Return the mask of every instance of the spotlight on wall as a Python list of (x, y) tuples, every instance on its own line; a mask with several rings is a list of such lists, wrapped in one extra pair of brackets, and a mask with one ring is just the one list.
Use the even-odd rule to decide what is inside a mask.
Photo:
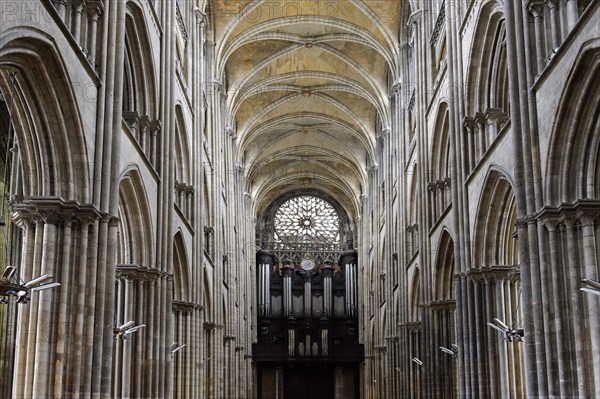
[(441, 351), (452, 356), (454, 359), (457, 358), (458, 354), (458, 347), (454, 344), (452, 344), (452, 349), (449, 349), (445, 347), (441, 346), (439, 348)]
[(589, 293), (600, 296), (600, 282), (595, 281), (590, 279), (582, 279), (582, 283), (584, 284), (584, 287), (581, 287), (580, 290)]
[(115, 339), (120, 338), (125, 340), (131, 334), (139, 330), (140, 329), (146, 327), (144, 326), (146, 325), (142, 324), (136, 326), (134, 321), (129, 321), (124, 324), (118, 327), (114, 328), (113, 332), (114, 336)]
[(41, 276), (24, 283), (20, 282), (16, 274), (17, 269), (13, 266), (7, 266), (2, 274), (0, 278), (0, 303), (8, 303), (10, 297), (16, 297), (16, 303), (26, 304), (30, 299), (30, 293), (60, 286), (60, 283), (50, 281), (54, 278), (51, 275), (45, 274)]
[(411, 360), (415, 363), (420, 366), (423, 366), (423, 362), (417, 358), (415, 357), (414, 356)]
[(524, 332), (522, 328), (512, 328), (508, 327), (505, 323), (497, 318), (493, 318), (493, 323), (487, 323), (488, 326), (495, 329), (503, 334), (505, 342), (511, 342), (515, 339), (518, 341), (523, 341)]
[(173, 354), (182, 349), (186, 347), (187, 345), (188, 344), (183, 344), (179, 345), (177, 342), (173, 342), (170, 347), (171, 353)]

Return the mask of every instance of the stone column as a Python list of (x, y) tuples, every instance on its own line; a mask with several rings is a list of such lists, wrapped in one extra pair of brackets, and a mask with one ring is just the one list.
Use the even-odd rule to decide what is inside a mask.
[(89, 26), (90, 26), (87, 39), (87, 48), (89, 59), (95, 69), (96, 66), (96, 53), (97, 41), (98, 23), (99, 19), (102, 14), (104, 7), (102, 0), (88, 0), (87, 10), (90, 22)]
[(139, 130), (138, 143), (141, 147), (142, 151), (149, 161), (151, 162), (151, 150), (150, 152), (151, 144), (151, 140), (149, 130), (150, 132), (150, 126), (151, 122), (149, 117), (147, 115), (139, 118)]
[(545, 0), (549, 10), (550, 28), (550, 36), (552, 51), (556, 50), (560, 45), (561, 39), (559, 23), (558, 19), (559, 15), (558, 8), (559, 7), (558, 0)]
[[(25, 346), (24, 357), (16, 361), (20, 361), (25, 363), (25, 369), (24, 378), (19, 381), (24, 381), (24, 392), (23, 397), (32, 397), (32, 391), (33, 375), (35, 367), (34, 357), (35, 355), (35, 344), (36, 328), (38, 312), (38, 301), (30, 301), (28, 305), (28, 309), (27, 326), (24, 326), (25, 332)], [(40, 264), (44, 226), (42, 221), (38, 219), (35, 222), (35, 236), (32, 245), (32, 257), (30, 258), (31, 264), (22, 268), (30, 270), (29, 279), (40, 275)], [(14, 378), (16, 382), (18, 377)]]
[[(32, 398), (43, 397), (48, 395), (48, 380), (53, 377), (53, 368), (51, 364), (51, 342), (55, 337), (55, 322), (50, 318), (53, 318), (52, 306), (55, 290), (45, 290), (39, 292), (36, 327), (35, 340), (35, 345)], [(40, 275), (48, 274), (56, 277), (56, 263), (57, 225), (59, 222), (57, 213), (44, 216), (42, 252), (41, 255)]]
[(527, 4), (529, 11), (533, 18), (534, 26), (534, 33), (536, 56), (537, 72), (539, 75), (545, 66), (545, 58), (546, 46), (543, 20), (544, 4), (544, 0), (529, 0)]
[(53, 0), (53, 3), (61, 19), (62, 19), (64, 23), (66, 19), (66, 14), (67, 0)]
[(406, 245), (405, 262), (408, 263), (412, 257), (413, 253), (414, 253), (413, 244), (413, 229), (411, 225), (410, 225), (406, 227)]
[(468, 159), (468, 172), (472, 171), (476, 164), (476, 155), (474, 134), (475, 122), (474, 118), (470, 117), (465, 117), (463, 121), (463, 125), (465, 129), (465, 133), (467, 137)]
[[(508, 361), (507, 344), (503, 339), (501, 339), (499, 333), (495, 340), (497, 343), (497, 352), (499, 356), (500, 395), (501, 398), (510, 396), (509, 369), (510, 365)], [(505, 280), (500, 280), (495, 284), (496, 300), (496, 306), (497, 304), (496, 313), (506, 321), (507, 313), (505, 307), (506, 302), (505, 295)]]
[(438, 209), (436, 188), (436, 184), (431, 182), (427, 184), (427, 188), (429, 195), (429, 205), (431, 210), (431, 214), (432, 220), (430, 221), (430, 225), (432, 225), (436, 222), (439, 215)]
[[(596, 352), (590, 356), (592, 361), (591, 385), (595, 387), (594, 392), (592, 396), (600, 398), (600, 355), (598, 351), (600, 348), (600, 302), (597, 295), (587, 295), (585, 301), (587, 310), (584, 313), (584, 322), (587, 318), (587, 324), (590, 336), (590, 346), (592, 350)], [(597, 215), (595, 212), (587, 211), (581, 211), (579, 215), (582, 230), (583, 262), (582, 269), (584, 278), (599, 281), (599, 277), (596, 254), (597, 253), (595, 231), (595, 219)]]
[(491, 145), (495, 139), (498, 134), (498, 129), (499, 119), (505, 114), (502, 110), (498, 108), (488, 108), (485, 113), (485, 115), (487, 122), (487, 136), (488, 144)]
[(161, 122), (158, 120), (154, 120), (150, 125), (150, 133), (151, 137), (150, 140), (151, 142), (150, 161), (158, 174), (160, 172), (159, 147), (160, 140), (158, 136), (159, 136), (161, 129)]
[(583, 316), (581, 298), (582, 292), (578, 289), (581, 285), (581, 280), (578, 261), (578, 242), (576, 233), (575, 220), (570, 216), (565, 216), (563, 221), (566, 229), (567, 264), (569, 268), (567, 275), (570, 291), (570, 298), (572, 313), (571, 317), (573, 320), (573, 340), (575, 347), (575, 356), (574, 363), (576, 367), (576, 373), (577, 389), (579, 397), (592, 397), (591, 392), (587, 384), (588, 379), (587, 375), (589, 371), (586, 367), (585, 360), (587, 352), (581, 318)]
[[(122, 342), (123, 350), (121, 384), (121, 399), (127, 399), (131, 397), (131, 385), (136, 382), (131, 381), (131, 369), (133, 360), (132, 357), (132, 345), (129, 339), (123, 339)], [(118, 322), (125, 323), (129, 321), (137, 321), (133, 319), (133, 305), (132, 301), (133, 295), (133, 279), (129, 276), (124, 276), (124, 296), (122, 306), (124, 307), (123, 320)]]
[(57, 279), (61, 284), (58, 309), (58, 317), (57, 326), (58, 330), (55, 360), (55, 365), (56, 371), (55, 376), (54, 397), (62, 397), (65, 383), (68, 376), (65, 372), (65, 366), (67, 362), (67, 332), (70, 328), (69, 321), (69, 302), (70, 290), (75, 286), (74, 281), (76, 277), (71, 266), (72, 229), (78, 227), (74, 222), (72, 215), (68, 215), (63, 224), (63, 242), (61, 252), (61, 260), (60, 275)]
[(193, 222), (194, 214), (194, 191), (194, 186), (190, 185), (189, 185), (185, 187), (185, 192), (187, 200), (187, 208), (185, 213), (188, 220), (191, 224)]
[(140, 117), (138, 112), (136, 111), (123, 111), (123, 118), (129, 127), (136, 141), (139, 141), (139, 131)]
[(562, 295), (558, 294), (564, 289), (561, 283), (563, 277), (559, 270), (562, 268), (558, 251), (560, 246), (558, 235), (558, 219), (545, 218), (544, 222), (545, 226), (548, 231), (548, 237), (549, 257), (550, 267), (553, 272), (551, 281), (552, 285), (553, 297), (553, 307), (556, 317), (554, 321), (555, 337), (555, 346), (557, 349), (557, 356), (559, 383), (559, 392), (562, 397), (568, 397), (573, 396), (570, 384), (571, 378), (569, 371), (570, 358), (575, 355), (570, 353), (569, 345), (564, 345), (567, 340), (564, 323), (565, 319), (564, 313), (566, 306)]
[[(27, 374), (27, 356), (29, 347), (27, 343), (28, 341), (28, 328), (31, 315), (31, 306), (18, 308), (17, 319), (16, 344), (15, 353), (15, 364), (13, 376), (13, 397), (24, 397), (25, 386), (24, 382)], [(26, 281), (30, 281), (32, 277), (32, 270), (24, 265), (30, 265), (33, 261), (36, 232), (36, 226), (31, 219), (23, 219), (21, 222), (23, 231), (23, 235), (20, 277)]]
[(582, 1), (580, 0), (566, 0), (567, 15), (568, 27), (568, 32), (572, 31), (576, 24), (579, 18), (578, 1)]
[(487, 146), (485, 133), (486, 123), (486, 119), (484, 114), (478, 112), (475, 116), (475, 122), (477, 143), (478, 159), (481, 159), (485, 153)]
[(446, 196), (445, 191), (446, 188), (445, 181), (440, 179), (436, 181), (437, 196), (439, 197), (437, 202), (439, 205), (438, 218), (441, 217), (448, 203), (446, 200)]
[(72, 5), (71, 32), (76, 42), (81, 46), (82, 39), (81, 36), (82, 15), (84, 6), (85, 5), (83, 0), (71, 0)]

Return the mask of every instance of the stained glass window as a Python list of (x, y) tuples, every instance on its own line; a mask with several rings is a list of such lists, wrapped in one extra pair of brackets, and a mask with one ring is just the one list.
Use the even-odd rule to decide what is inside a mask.
[(340, 238), (339, 231), (339, 217), (337, 213), (330, 203), (320, 198), (313, 196), (300, 196), (289, 199), (280, 206), (275, 215), (274, 226), (275, 224), (275, 237), (276, 241), (284, 242), (327, 243), (339, 243)]

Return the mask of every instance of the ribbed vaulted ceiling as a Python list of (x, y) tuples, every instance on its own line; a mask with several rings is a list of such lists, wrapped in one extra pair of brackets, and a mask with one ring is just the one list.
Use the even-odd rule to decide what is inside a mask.
[(217, 0), (214, 5), (216, 32), (218, 71), (227, 91), (228, 126), (236, 132), (238, 149), (235, 160), (244, 165), (257, 213), (278, 196), (291, 190), (311, 188), (321, 190), (335, 197), (354, 218), (359, 214), (359, 198), (365, 187), (367, 169), (374, 161), (374, 149), (378, 133), (390, 125), (388, 93), (391, 79), (398, 75), (398, 35), (401, 6), (401, 0), (347, 0), (329, 1)]

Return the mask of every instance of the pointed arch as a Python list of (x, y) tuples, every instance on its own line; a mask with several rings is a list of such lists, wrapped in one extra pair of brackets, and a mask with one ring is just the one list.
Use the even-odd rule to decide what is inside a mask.
[(178, 103), (175, 108), (175, 152), (176, 156), (174, 157), (175, 169), (175, 180), (181, 183), (191, 183), (191, 167), (188, 130), (185, 121), (182, 108)]
[(474, 232), (474, 258), (476, 266), (513, 266), (518, 265), (518, 244), (515, 236), (516, 206), (514, 190), (510, 181), (502, 170), (492, 166), (489, 170), (482, 189), (482, 195), (478, 207)]
[(120, 264), (133, 264), (150, 268), (154, 267), (153, 246), (154, 241), (151, 214), (149, 212), (150, 206), (148, 201), (145, 187), (139, 171), (136, 165), (129, 165), (122, 174), (119, 187), (119, 236), (118, 257), (117, 262)]
[(212, 267), (205, 264), (204, 271), (204, 276), (203, 280), (204, 284), (204, 292), (203, 305), (204, 309), (205, 321), (213, 321), (214, 314), (213, 303), (214, 294), (213, 293), (213, 271)]
[(454, 261), (454, 242), (447, 230), (444, 230), (440, 237), (438, 244), (437, 255), (435, 263), (434, 298), (437, 300), (446, 300), (454, 298), (454, 270), (455, 266)]
[(410, 287), (410, 316), (409, 320), (413, 322), (420, 320), (421, 316), (421, 284), (420, 267), (416, 266), (413, 274), (412, 281)]
[(147, 25), (143, 10), (134, 1), (128, 1), (126, 7), (125, 61), (124, 66), (124, 79), (123, 106), (124, 116), (127, 112), (136, 113), (140, 116), (157, 117), (158, 109), (156, 77), (156, 68), (154, 64), (152, 55), (153, 49), (149, 37)]
[(10, 93), (11, 81), (10, 72), (16, 72), (16, 83), (13, 118), (15, 138), (18, 148), (22, 171), (22, 184), (14, 194), (21, 194), (27, 197), (46, 196), (58, 197), (88, 203), (91, 196), (89, 185), (91, 180), (85, 136), (77, 100), (65, 62), (51, 37), (37, 30), (28, 28), (18, 28), (6, 30), (0, 39), (0, 87), (4, 93)]
[(506, 56), (506, 38), (504, 14), (502, 3), (497, 0), (491, 0), (484, 3), (480, 8), (476, 20), (477, 24), (473, 35), (474, 39), (469, 56), (469, 63), (467, 67), (467, 76), (466, 115), (474, 115), (478, 112), (484, 112), (489, 108), (498, 108), (508, 115), (509, 109), (508, 86)]
[(441, 102), (437, 111), (437, 115), (434, 128), (430, 154), (432, 154), (431, 164), (436, 166), (435, 174), (429, 178), (432, 180), (439, 180), (444, 179), (450, 175), (449, 167), (450, 163), (449, 118), (448, 104), (445, 102)]
[(550, 142), (550, 148), (546, 170), (546, 197), (549, 203), (556, 205), (563, 203), (572, 203), (580, 199), (600, 198), (600, 120), (598, 116), (600, 109), (600, 39), (595, 39), (584, 44), (572, 68), (560, 100), (556, 119)]
[(190, 302), (190, 295), (191, 291), (190, 280), (190, 270), (187, 251), (181, 231), (178, 231), (175, 235), (173, 241), (173, 267), (174, 295), (174, 300), (185, 302)]

